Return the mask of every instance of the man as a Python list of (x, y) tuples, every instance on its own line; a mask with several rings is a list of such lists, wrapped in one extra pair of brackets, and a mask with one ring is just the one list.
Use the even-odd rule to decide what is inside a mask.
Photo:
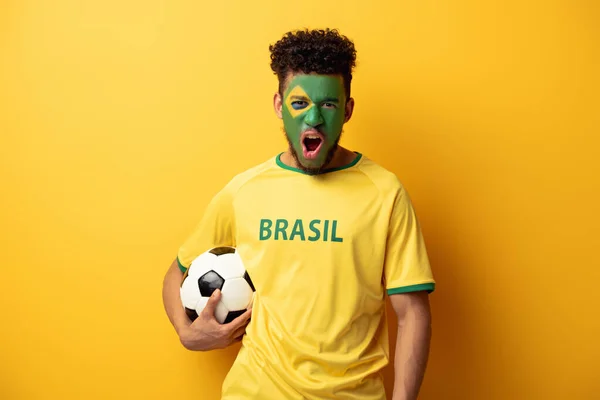
[[(290, 400), (295, 399), (386, 399), (380, 370), (388, 364), (389, 358), (385, 296), (389, 295), (398, 320), (398, 337), (396, 345), (394, 399), (416, 399), (428, 359), (430, 335), (430, 313), (428, 297), (435, 285), (418, 221), (407, 193), (396, 176), (358, 152), (351, 151), (338, 145), (344, 124), (351, 118), (354, 104), (350, 88), (356, 53), (353, 43), (335, 30), (306, 30), (287, 34), (271, 48), (271, 66), (279, 80), (279, 89), (274, 98), (275, 113), (282, 119), (289, 148), (284, 152), (236, 176), (213, 198), (197, 228), (185, 242), (165, 277), (163, 295), (166, 312), (186, 349), (203, 351), (226, 347), (242, 338), (242, 347), (222, 387), (222, 399)], [(256, 289), (253, 308), (230, 323), (221, 325), (214, 319), (214, 309), (220, 294), (216, 291), (199, 318), (190, 323), (183, 310), (179, 294), (182, 273), (199, 254), (215, 246), (237, 247)]]

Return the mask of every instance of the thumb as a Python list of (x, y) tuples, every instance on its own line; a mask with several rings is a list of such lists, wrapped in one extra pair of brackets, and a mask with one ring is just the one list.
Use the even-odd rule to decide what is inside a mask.
[(203, 315), (204, 314), (213, 318), (214, 318), (215, 310), (218, 303), (221, 297), (221, 292), (219, 289), (215, 289), (209, 299), (203, 311)]

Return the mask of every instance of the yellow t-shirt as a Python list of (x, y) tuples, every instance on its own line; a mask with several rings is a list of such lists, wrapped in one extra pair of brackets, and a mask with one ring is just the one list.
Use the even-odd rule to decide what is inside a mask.
[(433, 291), (435, 285), (419, 224), (407, 192), (395, 175), (357, 152), (357, 158), (349, 165), (318, 175), (308, 175), (283, 164), (278, 156), (234, 177), (211, 201), (199, 225), (181, 247), (177, 257), (183, 271), (197, 255), (213, 247), (223, 245), (236, 246), (256, 289), (252, 317), (238, 355), (222, 386), (222, 399), (290, 400), (295, 399), (386, 399), (380, 370), (389, 362), (388, 334), (384, 296), (420, 290)]

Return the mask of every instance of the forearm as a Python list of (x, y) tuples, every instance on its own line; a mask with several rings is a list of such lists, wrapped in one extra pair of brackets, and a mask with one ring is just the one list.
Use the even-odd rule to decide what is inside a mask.
[(163, 289), (162, 291), (163, 303), (167, 316), (177, 332), (179, 333), (182, 328), (189, 326), (191, 322), (187, 316), (182, 306), (180, 295), (180, 287), (183, 276), (183, 274), (179, 268), (175, 259), (165, 275), (163, 282)]
[(416, 400), (423, 380), (429, 354), (431, 331), (431, 318), (428, 310), (410, 310), (403, 318), (399, 320), (395, 354), (395, 376), (393, 396), (393, 400)]

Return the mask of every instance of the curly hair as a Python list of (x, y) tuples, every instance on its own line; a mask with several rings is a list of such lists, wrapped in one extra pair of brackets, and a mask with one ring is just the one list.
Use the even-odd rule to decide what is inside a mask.
[(341, 34), (335, 29), (311, 30), (306, 29), (286, 33), (279, 41), (269, 47), (271, 54), (271, 68), (278, 78), (279, 82), (279, 92), (282, 96), (289, 72), (307, 74), (312, 73), (334, 75), (339, 75), (343, 77), (346, 96), (350, 98), (350, 89), (353, 69), (356, 64), (356, 50), (353, 42)]

